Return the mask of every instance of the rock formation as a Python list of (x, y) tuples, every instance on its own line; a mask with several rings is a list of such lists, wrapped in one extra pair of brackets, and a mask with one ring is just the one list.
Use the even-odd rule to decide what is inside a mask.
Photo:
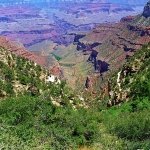
[[(114, 79), (111, 78), (111, 82), (113, 85), (109, 90), (109, 100), (107, 106), (109, 107), (115, 105), (117, 105), (123, 102), (129, 101), (130, 99), (134, 98), (135, 93), (137, 93), (136, 89), (134, 89), (134, 87), (135, 83), (140, 82), (144, 82), (146, 83), (146, 78), (149, 76), (144, 75), (149, 73), (150, 66), (148, 62), (149, 62), (150, 58), (150, 50), (149, 52), (150, 46), (150, 42), (149, 44), (142, 48), (139, 52), (134, 55), (132, 59), (131, 59), (126, 63), (124, 65), (119, 71), (116, 75)], [(138, 81), (140, 76), (141, 80), (141, 81)], [(146, 86), (146, 84), (144, 85)], [(146, 92), (145, 90), (144, 92)], [(138, 89), (138, 86), (137, 87)]]
[[(97, 59), (103, 60), (104, 61), (110, 65), (109, 69), (113, 71), (119, 68), (125, 61), (128, 56), (132, 56), (136, 50), (138, 50), (142, 45), (147, 43), (150, 42), (150, 24), (149, 17), (143, 20), (143, 22), (139, 16), (132, 17), (134, 16), (129, 16), (122, 18), (120, 22), (115, 24), (102, 24), (97, 27), (91, 32), (81, 39), (79, 41), (83, 43), (91, 43), (95, 42), (102, 43), (96, 47), (95, 50), (97, 50), (98, 54)], [(149, 1), (145, 7), (146, 8), (146, 12), (144, 8), (143, 15), (144, 13), (145, 15), (148, 10)], [(147, 15), (150, 14), (148, 12)]]
[(43, 56), (40, 56), (28, 51), (24, 46), (20, 45), (19, 45), (16, 43), (9, 40), (5, 37), (0, 37), (0, 46), (11, 51), (13, 53), (20, 56), (35, 62), (36, 63), (42, 66), (47, 66), (47, 58)]
[(144, 8), (143, 14), (142, 15), (147, 18), (150, 17), (150, 0), (149, 0)]

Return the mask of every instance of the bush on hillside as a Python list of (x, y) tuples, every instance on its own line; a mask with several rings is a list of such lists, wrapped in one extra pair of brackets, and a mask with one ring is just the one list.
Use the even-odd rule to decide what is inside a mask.
[(149, 127), (150, 121), (150, 112), (145, 110), (145, 111), (140, 112), (128, 113), (122, 114), (118, 116), (119, 117), (113, 119), (111, 129), (111, 131), (118, 135), (118, 136), (122, 138), (126, 138), (130, 140), (140, 140), (149, 139), (150, 137), (150, 125)]
[[(59, 108), (52, 105), (50, 100), (35, 98), (24, 96), (26, 97), (14, 98), (10, 98), (4, 101), (1, 101), (0, 110), (0, 121), (3, 127), (8, 126), (12, 127), (12, 131), (9, 131), (13, 136), (26, 143), (30, 142), (34, 142), (35, 136), (39, 142), (43, 142), (50, 147), (57, 150), (59, 149), (66, 150), (72, 147), (73, 148), (77, 147), (81, 145), (89, 145), (95, 141), (99, 134), (98, 129), (98, 118), (97, 114), (83, 109), (76, 111), (69, 107)], [(3, 134), (8, 133), (6, 128)]]

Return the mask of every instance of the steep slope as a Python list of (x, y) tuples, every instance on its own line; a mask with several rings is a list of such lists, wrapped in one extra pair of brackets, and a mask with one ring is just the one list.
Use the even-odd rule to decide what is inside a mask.
[(150, 1), (148, 1), (148, 2), (144, 8), (143, 15), (143, 16), (147, 18), (150, 17)]
[[(7, 96), (23, 94), (24, 93), (29, 93), (32, 95), (39, 95), (46, 87), (46, 86), (45, 82), (48, 75), (48, 72), (45, 70), (40, 67), (42, 66), (37, 65), (35, 62), (31, 61), (32, 59), (30, 61), (24, 58), (25, 57), (21, 58), (22, 55), (16, 56), (12, 53), (11, 52), (11, 47), (10, 50), (6, 50), (5, 48), (0, 46), (0, 90), (0, 98)], [(22, 56), (25, 56), (25, 52), (24, 55)], [(8, 47), (10, 46), (8, 45), (7, 45)], [(35, 60), (34, 57), (33, 60)]]
[[(150, 42), (150, 17), (144, 17), (146, 16), (142, 15), (145, 14), (145, 9), (144, 9), (143, 14), (139, 15), (134, 17), (130, 16), (122, 18), (120, 22), (121, 23), (111, 24), (102, 24), (97, 27), (91, 32), (82, 38), (80, 38), (77, 47), (82, 47), (80, 51), (84, 51), (83, 52), (84, 55), (87, 51), (86, 56), (92, 57), (90, 56), (92, 55), (91, 51), (97, 51), (98, 55), (94, 57), (98, 60), (93, 63), (93, 70), (95, 67), (95, 71), (91, 70), (95, 76), (95, 72), (100, 72), (100, 70), (106, 70), (102, 72), (104, 79), (105, 80), (107, 76), (111, 75), (111, 73), (118, 69), (123, 65), (127, 58), (133, 56), (136, 51), (142, 47), (142, 45), (146, 44), (146, 43)], [(98, 62), (105, 62), (106, 66), (104, 68), (100, 67), (99, 63)], [(86, 45), (90, 46), (90, 49), (86, 48), (85, 48), (81, 46), (83, 45), (87, 46)], [(149, 6), (149, 1), (145, 7)], [(97, 80), (101, 80), (101, 76), (100, 78)], [(147, 8), (146, 11), (148, 10)], [(95, 45), (94, 47), (92, 46)]]
[(150, 117), (150, 60), (150, 43), (146, 45), (145, 45), (137, 52), (135, 54), (120, 70), (120, 71), (110, 78), (108, 84), (108, 94), (105, 98), (109, 100), (107, 104), (109, 106), (108, 107), (115, 106), (113, 107), (103, 113), (104, 117), (104, 122), (110, 132), (113, 133), (119, 137), (123, 138), (128, 148), (126, 149), (149, 149), (150, 145), (150, 139), (149, 141), (150, 134), (149, 129), (150, 131), (149, 125)]
[(149, 24), (148, 23), (147, 27), (142, 26), (142, 24), (141, 22), (140, 24), (141, 26), (137, 26), (133, 23), (125, 22), (125, 20), (131, 19), (129, 18), (123, 18), (120, 23), (116, 24), (108, 25), (101, 25), (94, 30), (81, 40), (81, 42), (88, 43), (92, 43), (96, 42), (101, 43), (96, 49), (99, 53), (99, 54), (98, 58), (107, 61), (110, 65), (111, 69), (113, 68), (121, 65), (122, 64), (117, 62), (123, 62), (120, 60), (125, 60), (126, 56), (128, 55), (132, 55), (134, 51), (135, 51), (140, 48), (143, 44), (148, 43), (150, 40), (150, 23), (148, 20)]
[(47, 58), (43, 56), (39, 56), (35, 54), (30, 52), (27, 50), (26, 49), (23, 45), (18, 44), (9, 40), (5, 37), (0, 36), (0, 46), (8, 50), (16, 55), (21, 56), (19, 57), (23, 57), (32, 61), (33, 61), (38, 64), (42, 66), (47, 66)]
[[(96, 143), (100, 135), (99, 130), (99, 121), (98, 117), (100, 115), (96, 112), (90, 111), (87, 109), (83, 109), (84, 105), (84, 99), (80, 96), (76, 94), (70, 89), (66, 87), (64, 81), (59, 84), (46, 82), (46, 79), (48, 75), (48, 71), (42, 68), (35, 63), (24, 58), (15, 55), (8, 50), (0, 46), (0, 122), (1, 126), (0, 131), (0, 138), (1, 136), (0, 147), (3, 149), (18, 149), (22, 150), (31, 149), (52, 149), (56, 150), (60, 149), (64, 150), (75, 149), (79, 149), (86, 145), (91, 146)], [(114, 143), (117, 137), (113, 136), (109, 138)], [(115, 146), (121, 145), (116, 143)], [(103, 138), (103, 142), (105, 145), (105, 141)], [(106, 131), (102, 131), (103, 133)]]
[[(114, 150), (119, 149), (129, 149), (133, 150), (138, 149), (148, 149), (150, 145), (149, 141), (150, 133), (149, 134), (150, 126), (150, 103), (149, 101), (150, 97), (149, 92), (150, 94), (150, 68), (149, 64), (150, 54), (150, 43), (142, 48), (126, 65), (128, 67), (132, 67), (134, 72), (130, 73), (124, 77), (121, 84), (122, 92), (126, 90), (126, 88), (131, 88), (131, 92), (128, 97), (130, 101), (120, 106), (107, 109), (105, 105), (107, 99), (101, 99), (97, 96), (95, 101), (91, 101), (90, 106), (88, 109), (79, 108), (75, 110), (70, 107), (69, 101), (75, 104), (75, 99), (78, 101), (73, 95), (73, 93), (69, 94), (72, 91), (63, 88), (63, 94), (60, 90), (64, 85), (62, 87), (51, 85), (44, 88), (50, 90), (45, 93), (38, 96), (38, 97), (32, 94), (27, 94), (15, 96), (11, 93), (9, 98), (0, 100), (0, 122), (1, 126), (0, 131), (0, 135), (1, 139), (0, 144), (2, 149), (19, 149), (23, 150), (30, 149), (30, 150), (38, 149), (71, 150), (69, 149), (81, 150), (85, 149), (92, 150), (106, 150), (110, 149)], [(10, 52), (2, 48), (1, 47), (0, 56), (3, 63), (0, 71), (0, 75), (5, 83), (6, 83), (9, 78), (11, 84), (12, 74), (4, 69), (8, 69), (16, 71), (18, 69), (20, 72), (22, 69), (30, 71), (25, 75), (30, 75), (32, 69), (35, 73), (38, 66), (34, 66), (34, 63), (15, 56), (10, 54)], [(113, 90), (113, 86), (116, 92), (120, 91), (116, 82), (117, 74), (115, 74), (112, 80), (110, 89)], [(57, 106), (52, 104), (53, 100), (60, 99), (65, 100), (61, 102), (61, 105)], [(38, 77), (33, 79), (39, 83), (38, 84), (44, 84)], [(14, 60), (19, 59), (20, 64)], [(14, 61), (14, 66), (12, 69), (11, 65)], [(93, 103), (96, 103), (96, 107), (93, 107)], [(30, 68), (26, 68), (28, 65)], [(7, 78), (9, 74), (11, 76)]]
[(144, 8), (144, 10), (142, 14), (137, 16), (137, 18), (136, 16), (132, 22), (132, 24), (139, 26), (145, 26), (149, 28), (150, 24), (150, 1), (148, 1)]
[(38, 96), (43, 96), (47, 93), (50, 97), (52, 103), (57, 106), (69, 105), (75, 109), (82, 107), (86, 108), (88, 107), (85, 102), (85, 100), (80, 94), (80, 93), (76, 95), (74, 91), (69, 88), (68, 87), (65, 80), (60, 80), (58, 77), (59, 68), (55, 67), (50, 70), (50, 71), (47, 69), (37, 64), (29, 59), (25, 58), (20, 55), (18, 57), (18, 53), (14, 54), (11, 49), (7, 49), (3, 47), (0, 46), (0, 99), (2, 99), (8, 97), (17, 96), (21, 95), (37, 97)]
[(150, 89), (149, 85), (150, 79), (150, 63), (149, 65), (150, 59), (150, 43), (149, 43), (135, 53), (133, 57), (128, 60), (117, 74), (115, 77), (111, 77), (108, 84), (108, 95), (110, 99), (109, 98), (108, 106), (111, 106), (119, 104), (123, 102), (126, 102), (132, 99), (133, 100), (139, 99), (142, 100), (140, 97), (141, 97), (149, 99), (150, 97)]

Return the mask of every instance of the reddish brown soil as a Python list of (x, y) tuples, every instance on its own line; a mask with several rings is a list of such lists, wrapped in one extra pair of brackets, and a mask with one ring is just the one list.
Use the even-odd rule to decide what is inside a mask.
[(18, 45), (16, 45), (18, 44), (10, 41), (5, 37), (0, 37), (0, 46), (5, 48), (12, 52), (13, 53), (20, 56), (35, 62), (36, 63), (42, 66), (47, 66), (47, 59), (46, 57), (34, 54), (25, 49), (25, 47)]

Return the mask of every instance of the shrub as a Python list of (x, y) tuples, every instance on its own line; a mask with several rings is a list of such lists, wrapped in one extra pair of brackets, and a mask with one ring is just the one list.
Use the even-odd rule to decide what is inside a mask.
[[(10, 131), (13, 136), (19, 138), (23, 142), (29, 143), (34, 140), (35, 136), (37, 140), (47, 143), (52, 149), (59, 149), (66, 150), (71, 148), (76, 148), (81, 145), (88, 145), (92, 144), (99, 135), (98, 128), (99, 119), (97, 114), (93, 112), (82, 109), (75, 111), (71, 107), (58, 108), (52, 105), (51, 101), (46, 99), (32, 98), (27, 96), (21, 97), (15, 98), (9, 98), (5, 101), (1, 101), (0, 110), (0, 120), (3, 126), (15, 127)], [(3, 134), (7, 134), (7, 128), (5, 133)]]
[(113, 119), (112, 126), (111, 125), (110, 130), (116, 134), (120, 137), (122, 138), (126, 138), (130, 140), (140, 140), (149, 139), (150, 137), (150, 125), (149, 127), (150, 121), (150, 112), (148, 111), (144, 111), (142, 112), (138, 112), (130, 113), (126, 113), (122, 115), (119, 115), (117, 118)]

